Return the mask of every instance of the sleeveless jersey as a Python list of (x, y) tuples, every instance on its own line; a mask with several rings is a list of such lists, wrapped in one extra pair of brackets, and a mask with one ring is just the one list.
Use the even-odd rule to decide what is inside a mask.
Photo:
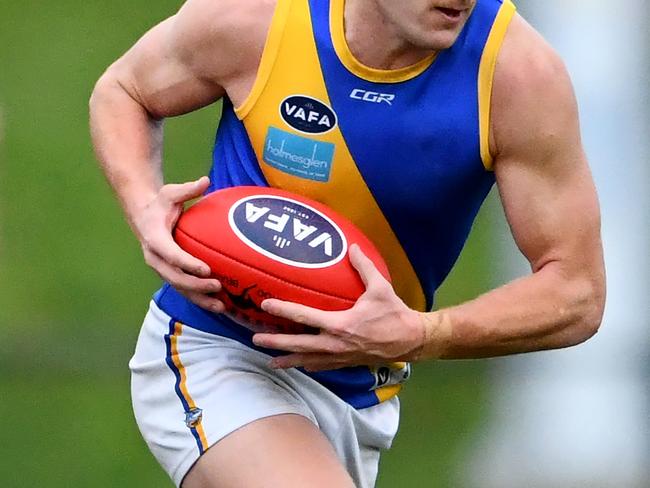
[[(254, 85), (247, 99), (236, 109), (226, 98), (215, 142), (210, 191), (238, 185), (272, 186), (299, 193), (324, 203), (355, 222), (377, 246), (388, 265), (396, 293), (412, 308), (423, 311), (432, 309), (435, 291), (449, 272), (460, 253), (481, 204), (494, 183), (488, 142), (492, 81), (498, 52), (516, 7), (508, 0), (479, 0), (454, 46), (408, 67), (392, 70), (373, 69), (360, 63), (351, 53), (344, 35), (344, 0), (278, 0)], [(396, 395), (411, 372), (408, 364), (399, 363), (378, 367), (356, 367), (308, 374), (356, 408), (368, 407)], [(160, 307), (176, 320), (196, 328), (231, 338), (275, 356), (280, 353), (253, 346), (251, 332), (221, 315), (212, 314), (192, 304), (167, 284), (153, 297)]]

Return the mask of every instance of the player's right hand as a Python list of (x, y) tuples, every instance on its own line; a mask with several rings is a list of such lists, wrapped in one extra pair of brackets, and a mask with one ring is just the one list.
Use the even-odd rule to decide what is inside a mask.
[(210, 278), (211, 270), (207, 264), (186, 252), (177, 245), (172, 236), (173, 229), (183, 210), (185, 202), (201, 196), (209, 186), (210, 180), (205, 176), (195, 181), (179, 184), (169, 184), (162, 186), (158, 192), (132, 219), (134, 230), (140, 242), (146, 263), (177, 290), (198, 306), (215, 313), (222, 313), (225, 309), (223, 303), (210, 295), (221, 290), (221, 285), (218, 280)]

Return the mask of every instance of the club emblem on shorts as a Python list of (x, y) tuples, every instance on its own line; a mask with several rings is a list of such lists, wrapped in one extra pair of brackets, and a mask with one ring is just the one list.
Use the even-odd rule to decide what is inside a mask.
[(314, 208), (293, 199), (271, 195), (254, 195), (240, 200), (233, 204), (229, 213), (229, 223), (234, 233), (247, 245), (256, 251), (274, 260), (296, 267), (313, 269), (331, 266), (342, 260), (347, 251), (347, 241), (340, 228), (329, 218)]
[(337, 118), (335, 113), (329, 106), (317, 99), (302, 95), (294, 95), (282, 100), (280, 107), (280, 114), (283, 120), (291, 127), (301, 132), (311, 134), (321, 134), (331, 130), (337, 125)]
[(390, 369), (387, 367), (382, 367), (377, 370), (376, 374), (376, 378), (377, 386), (381, 387), (387, 384), (390, 378)]
[(410, 363), (395, 363), (391, 365), (380, 366), (372, 371), (375, 377), (375, 382), (373, 389), (379, 388), (390, 385), (402, 384), (410, 378), (411, 372), (411, 368)]
[(187, 427), (191, 429), (196, 427), (200, 423), (202, 419), (203, 410), (199, 408), (195, 408), (191, 410), (186, 412), (185, 413), (185, 423)]

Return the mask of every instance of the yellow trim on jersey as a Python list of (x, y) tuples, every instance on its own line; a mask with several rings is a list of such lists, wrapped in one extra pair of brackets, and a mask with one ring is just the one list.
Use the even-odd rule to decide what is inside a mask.
[(394, 385), (391, 385), (379, 388), (374, 391), (380, 403), (385, 401), (395, 396), (400, 392), (402, 388), (402, 384), (398, 384)]
[[(294, 1), (286, 0), (291, 5), (281, 38), (281, 44), (274, 54), (275, 60), (261, 59), (267, 65), (272, 65), (263, 90), (243, 120), (262, 172), (270, 186), (294, 192), (322, 202), (350, 219), (371, 239), (387, 262), (397, 294), (411, 307), (424, 312), (426, 301), (420, 282), (410, 261), (360, 173), (338, 127), (325, 133), (306, 136), (287, 124), (280, 115), (280, 105), (288, 96), (299, 95), (312, 97), (332, 107), (323, 76), (311, 25), (308, 1), (302, 0)], [(325, 182), (311, 180), (283, 172), (264, 162), (264, 146), (270, 126), (298, 136), (335, 145), (329, 180)], [(272, 31), (277, 32), (276, 26), (272, 26)], [(272, 55), (265, 53), (264, 57)]]
[(479, 111), (480, 137), (480, 150), (483, 163), (487, 170), (493, 170), (493, 157), (490, 151), (489, 138), (490, 132), (491, 102), (493, 81), (498, 55), (509, 25), (516, 11), (516, 7), (510, 0), (506, 0), (501, 7), (494, 22), (482, 55), (479, 68), (478, 85)]
[(434, 61), (436, 57), (436, 53), (428, 56), (413, 65), (393, 70), (385, 70), (370, 67), (361, 63), (352, 53), (346, 40), (345, 33), (345, 22), (344, 18), (345, 0), (331, 0), (330, 15), (330, 29), (332, 37), (332, 42), (338, 57), (342, 63), (350, 72), (359, 77), (368, 81), (379, 83), (396, 83), (405, 81), (414, 78), (426, 70)]
[(269, 78), (277, 53), (279, 49), (291, 2), (291, 0), (278, 0), (271, 22), (262, 55), (256, 78), (249, 94), (241, 105), (235, 108), (234, 110), (239, 119), (243, 119), (250, 111), (263, 91)]
[[(174, 334), (170, 336), (171, 354), (171, 358), (173, 363), (179, 372), (180, 376), (180, 381), (179, 388), (191, 411), (192, 410), (198, 408), (187, 388), (187, 378), (185, 368), (180, 359), (180, 356), (178, 350), (178, 339), (182, 334), (182, 329), (183, 325), (179, 322), (175, 322), (174, 327)], [(210, 447), (207, 440), (201, 421), (199, 421), (195, 428), (198, 434), (204, 451), (205, 451)]]

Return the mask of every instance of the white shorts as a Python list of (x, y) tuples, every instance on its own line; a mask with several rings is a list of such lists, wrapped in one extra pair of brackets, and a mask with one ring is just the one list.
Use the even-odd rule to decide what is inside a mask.
[(359, 488), (373, 487), (376, 480), (380, 451), (389, 448), (397, 431), (399, 416), (399, 401), (396, 397), (370, 408), (356, 410), (313, 379), (296, 370), (272, 370), (268, 365), (270, 357), (230, 339), (200, 331), (173, 321), (152, 302), (140, 333), (134, 355), (129, 364), (132, 374), (132, 399), (136, 421), (149, 448), (164, 469), (178, 486), (201, 454), (218, 441), (239, 428), (257, 419), (280, 414), (299, 414), (309, 419), (324, 433)]

